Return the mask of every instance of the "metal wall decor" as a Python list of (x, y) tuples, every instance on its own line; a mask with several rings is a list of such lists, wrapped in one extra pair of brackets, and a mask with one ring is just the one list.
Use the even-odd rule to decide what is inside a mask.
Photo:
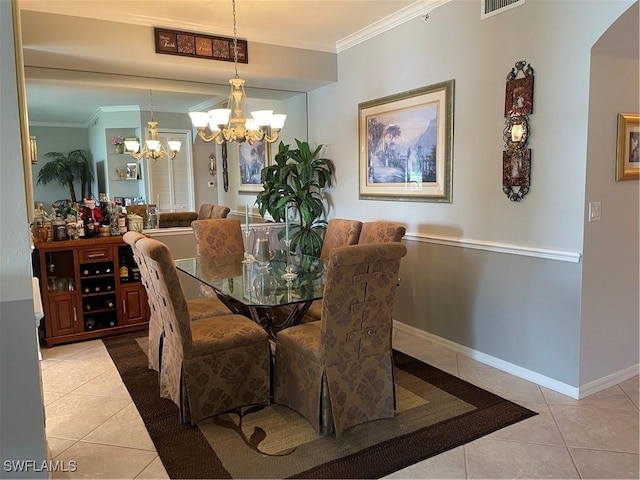
[[(526, 148), (530, 132), (528, 115), (532, 114), (533, 106), (533, 86), (534, 72), (532, 67), (525, 61), (518, 61), (508, 74), (506, 80), (505, 109), (505, 127), (503, 131), (503, 139), (505, 143), (505, 150), (503, 154), (503, 191), (510, 200), (516, 202), (520, 202), (529, 191), (530, 185), (531, 159), (531, 149)], [(516, 78), (520, 72), (524, 77)]]
[(225, 192), (227, 192), (229, 187), (228, 169), (228, 165), (227, 154), (228, 154), (227, 147), (227, 143), (226, 141), (222, 143), (221, 149), (222, 153), (223, 181), (223, 187)]

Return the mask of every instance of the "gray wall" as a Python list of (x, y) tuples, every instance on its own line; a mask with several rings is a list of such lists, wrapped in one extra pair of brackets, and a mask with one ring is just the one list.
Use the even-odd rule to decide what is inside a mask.
[(17, 94), (12, 18), (12, 2), (0, 1), (0, 68), (2, 72), (0, 87), (0, 110), (2, 114), (0, 130), (0, 199), (3, 207), (0, 211), (0, 381), (0, 453), (2, 463), (0, 478), (46, 478), (46, 473), (5, 471), (4, 461), (32, 460), (39, 466), (47, 457), (35, 325), (32, 291), (32, 277), (30, 255), (30, 238), (26, 222), (27, 212), (24, 201), (25, 191)]
[[(574, 388), (595, 373), (580, 372), (582, 263), (588, 114), (591, 46), (632, 2), (534, 1), (481, 21), (478, 2), (452, 1), (432, 11), (428, 23), (418, 18), (338, 54), (339, 82), (309, 93), (310, 142), (329, 143), (328, 157), (337, 163), (337, 185), (331, 192), (335, 206), (330, 216), (368, 220), (391, 219), (407, 224), (409, 256), (404, 263), (395, 319), (555, 382)], [(384, 202), (358, 199), (358, 103), (444, 81), (455, 78), (453, 204)], [(503, 112), (506, 75), (518, 60), (528, 60), (535, 70), (534, 111), (530, 118), (532, 158), (532, 188), (522, 203), (510, 203), (501, 190)], [(615, 351), (606, 350), (598, 375), (610, 374), (636, 364), (638, 359), (619, 359)], [(590, 365), (582, 359), (582, 369)]]

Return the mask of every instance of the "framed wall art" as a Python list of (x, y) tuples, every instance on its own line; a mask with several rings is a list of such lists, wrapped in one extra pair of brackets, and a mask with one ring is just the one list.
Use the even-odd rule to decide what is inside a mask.
[[(232, 62), (234, 61), (234, 45), (233, 38), (200, 34), (155, 27), (154, 30), (156, 53), (191, 57)], [(238, 63), (248, 63), (248, 47), (247, 40), (237, 40), (238, 54)]]
[(531, 149), (521, 149), (519, 150), (511, 150), (503, 151), (503, 185), (516, 186), (522, 187), (530, 185), (531, 155)]
[(640, 114), (618, 113), (617, 144), (616, 181), (629, 180), (640, 180)]
[(261, 173), (263, 168), (269, 164), (269, 150), (267, 142), (261, 140), (252, 145), (247, 142), (238, 143), (238, 160), (240, 180), (239, 192), (258, 192), (262, 191)]
[(138, 179), (138, 164), (136, 163), (128, 163), (127, 166), (126, 175), (126, 179)]
[(359, 106), (359, 197), (363, 199), (434, 202), (452, 203), (453, 112), (454, 102), (454, 79), (444, 82), (358, 104)]

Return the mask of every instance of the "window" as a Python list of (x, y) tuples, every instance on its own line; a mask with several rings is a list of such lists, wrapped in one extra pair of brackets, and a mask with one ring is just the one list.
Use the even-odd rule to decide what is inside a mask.
[(181, 149), (173, 160), (163, 157), (155, 161), (151, 159), (147, 159), (148, 179), (148, 203), (154, 203), (158, 204), (160, 212), (175, 211), (195, 211), (195, 202), (193, 178), (193, 163), (191, 145), (191, 132), (182, 130), (158, 131), (160, 142), (168, 149), (167, 140), (179, 140), (181, 144)]

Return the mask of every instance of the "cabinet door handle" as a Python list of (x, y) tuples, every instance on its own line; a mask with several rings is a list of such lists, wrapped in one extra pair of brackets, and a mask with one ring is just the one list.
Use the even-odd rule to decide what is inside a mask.
[(98, 253), (94, 254), (88, 254), (87, 257), (89, 258), (93, 258), (104, 257), (105, 255), (105, 253)]
[(127, 313), (126, 304), (126, 300), (124, 299), (122, 300), (123, 308), (123, 313), (125, 314)]
[(77, 309), (75, 305), (73, 308), (74, 323), (77, 323)]

